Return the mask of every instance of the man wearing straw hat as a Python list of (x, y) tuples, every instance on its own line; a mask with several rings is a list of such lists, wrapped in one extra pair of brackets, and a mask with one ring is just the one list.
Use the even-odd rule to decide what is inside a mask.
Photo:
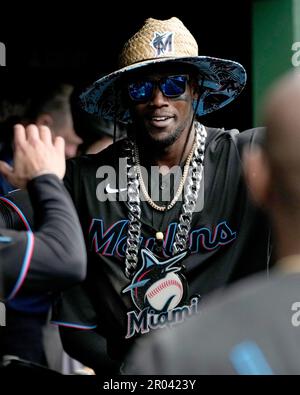
[[(199, 309), (198, 302), (205, 294), (258, 270), (267, 270), (269, 263), (269, 231), (265, 220), (249, 201), (247, 191), (241, 176), (240, 156), (244, 147), (254, 145), (260, 140), (262, 130), (251, 130), (238, 134), (237, 130), (228, 131), (206, 127), (200, 123), (199, 117), (222, 108), (236, 98), (245, 86), (246, 76), (244, 68), (237, 62), (198, 55), (197, 42), (180, 20), (174, 17), (168, 20), (147, 19), (144, 25), (125, 45), (120, 56), (120, 68), (95, 82), (80, 98), (87, 112), (108, 120), (127, 124), (128, 136), (97, 155), (80, 157), (69, 161), (65, 183), (75, 203), (85, 236), (89, 259), (87, 279), (83, 284), (67, 292), (56, 306), (57, 314), (54, 321), (60, 325), (64, 347), (69, 354), (100, 373), (111, 372), (120, 365), (134, 338), (160, 328), (171, 327), (197, 313)], [(107, 346), (107, 354), (102, 349)]]

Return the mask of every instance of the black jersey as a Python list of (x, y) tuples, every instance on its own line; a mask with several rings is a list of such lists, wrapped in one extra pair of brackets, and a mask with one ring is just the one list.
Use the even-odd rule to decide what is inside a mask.
[[(51, 291), (58, 291), (80, 281), (85, 277), (86, 269), (86, 257), (83, 237), (75, 210), (62, 182), (54, 175), (47, 174), (36, 178), (28, 183), (28, 189), (30, 200), (34, 208), (35, 218), (35, 233), (30, 224), (30, 207), (28, 197), (23, 191), (0, 198), (0, 269), (3, 279), (1, 294), (4, 299), (9, 300), (17, 296), (34, 295)], [(19, 204), (22, 200), (23, 204)]]
[[(72, 197), (80, 219), (88, 252), (88, 272), (86, 281), (80, 286), (66, 293), (58, 305), (55, 322), (65, 326), (84, 329), (94, 329), (108, 339), (108, 348), (118, 348), (117, 343), (126, 344), (137, 335), (146, 333), (153, 329), (166, 326), (196, 312), (199, 298), (216, 289), (254, 272), (267, 269), (269, 262), (269, 229), (266, 219), (251, 203), (242, 177), (241, 154), (244, 147), (258, 143), (263, 136), (263, 128), (249, 130), (239, 134), (236, 130), (226, 131), (219, 129), (207, 128), (208, 136), (206, 142), (204, 165), (204, 181), (199, 195), (200, 209), (193, 214), (189, 239), (189, 254), (184, 258), (185, 274), (188, 285), (189, 304), (173, 309), (173, 317), (170, 311), (166, 314), (147, 315), (148, 310), (138, 309), (134, 299), (134, 292), (123, 292), (132, 285), (125, 275), (125, 256), (128, 220), (128, 208), (126, 199), (111, 199), (113, 194), (121, 194), (126, 188), (126, 181), (122, 175), (113, 181), (106, 173), (107, 166), (117, 167), (117, 175), (126, 173), (126, 168), (119, 167), (116, 159), (122, 156), (122, 141), (97, 154), (80, 157), (70, 160), (68, 164), (65, 184)], [(141, 201), (142, 223), (140, 247), (152, 251), (155, 245), (155, 234), (158, 229), (163, 231), (164, 235), (162, 263), (170, 258), (182, 203), (178, 201), (175, 206), (164, 214), (151, 208), (147, 202)], [(98, 198), (101, 193), (107, 193), (107, 201)], [(177, 287), (175, 276), (167, 283)], [(142, 261), (153, 258), (145, 255)], [(154, 290), (149, 296), (155, 296), (156, 291)]]

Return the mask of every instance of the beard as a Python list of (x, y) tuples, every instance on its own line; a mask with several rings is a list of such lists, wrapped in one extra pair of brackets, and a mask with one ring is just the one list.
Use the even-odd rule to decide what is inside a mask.
[(177, 127), (174, 131), (164, 138), (159, 138), (159, 136), (153, 136), (152, 134), (148, 133), (144, 136), (145, 140), (152, 146), (158, 149), (163, 149), (168, 147), (172, 145), (176, 142), (183, 132), (184, 129), (181, 127)]
[(143, 133), (135, 133), (136, 139), (147, 147), (148, 146), (158, 151), (162, 151), (173, 145), (180, 137), (184, 132), (186, 128), (189, 123), (187, 119), (186, 121), (180, 124), (172, 131), (167, 134), (168, 135), (163, 136), (159, 133), (151, 133), (151, 129), (149, 129), (144, 125), (140, 125), (139, 130), (143, 129)]

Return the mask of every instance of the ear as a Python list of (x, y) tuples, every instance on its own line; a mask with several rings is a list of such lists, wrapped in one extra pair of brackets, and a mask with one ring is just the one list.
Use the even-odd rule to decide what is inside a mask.
[(51, 131), (53, 131), (53, 126), (54, 122), (53, 118), (50, 114), (46, 113), (42, 113), (37, 117), (36, 122), (37, 126), (48, 126)]
[(257, 147), (257, 148), (246, 151), (244, 151), (243, 156), (243, 161), (244, 173), (245, 179), (247, 184), (252, 198), (255, 203), (260, 206), (264, 206), (268, 205), (269, 201), (270, 189), (270, 168), (268, 162), (262, 149)]

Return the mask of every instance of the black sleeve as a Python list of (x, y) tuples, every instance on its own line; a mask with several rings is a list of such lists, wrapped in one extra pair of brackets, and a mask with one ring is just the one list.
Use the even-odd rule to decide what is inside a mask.
[(72, 357), (87, 366), (92, 368), (98, 375), (110, 375), (119, 373), (120, 364), (108, 357), (106, 349), (106, 339), (93, 330), (81, 330), (70, 328), (60, 326), (60, 334), (63, 346), (66, 352)]
[(4, 196), (0, 196), (0, 228), (12, 229), (17, 230), (34, 230), (33, 215), (33, 210), (31, 202), (27, 190), (23, 190), (17, 189)]
[(54, 175), (48, 175), (37, 177), (28, 184), (28, 191), (31, 202), (34, 208), (36, 233), (30, 230), (24, 231), (1, 230), (2, 237), (6, 237), (0, 244), (0, 259), (5, 291), (5, 295), (11, 298), (22, 288), (22, 292), (31, 293), (60, 290), (84, 279), (86, 272), (86, 256), (85, 247), (80, 225), (72, 202), (66, 191), (62, 182)]
[(95, 370), (98, 374), (112, 374), (118, 370), (119, 364), (108, 357), (107, 352), (106, 339), (99, 333), (100, 329), (98, 325), (97, 314), (91, 301), (87, 291), (88, 284), (85, 281), (61, 293), (61, 297), (56, 299), (53, 308), (52, 324), (59, 325), (63, 346), (67, 353), (72, 357)]
[[(35, 217), (32, 203), (28, 193), (28, 190), (16, 189), (4, 196), (0, 196), (0, 228), (4, 228), (16, 230), (35, 230), (36, 226), (34, 217)], [(73, 158), (66, 161), (66, 173), (64, 179), (64, 185), (70, 195), (73, 196), (73, 192), (72, 188), (73, 184), (73, 168), (76, 164)]]

